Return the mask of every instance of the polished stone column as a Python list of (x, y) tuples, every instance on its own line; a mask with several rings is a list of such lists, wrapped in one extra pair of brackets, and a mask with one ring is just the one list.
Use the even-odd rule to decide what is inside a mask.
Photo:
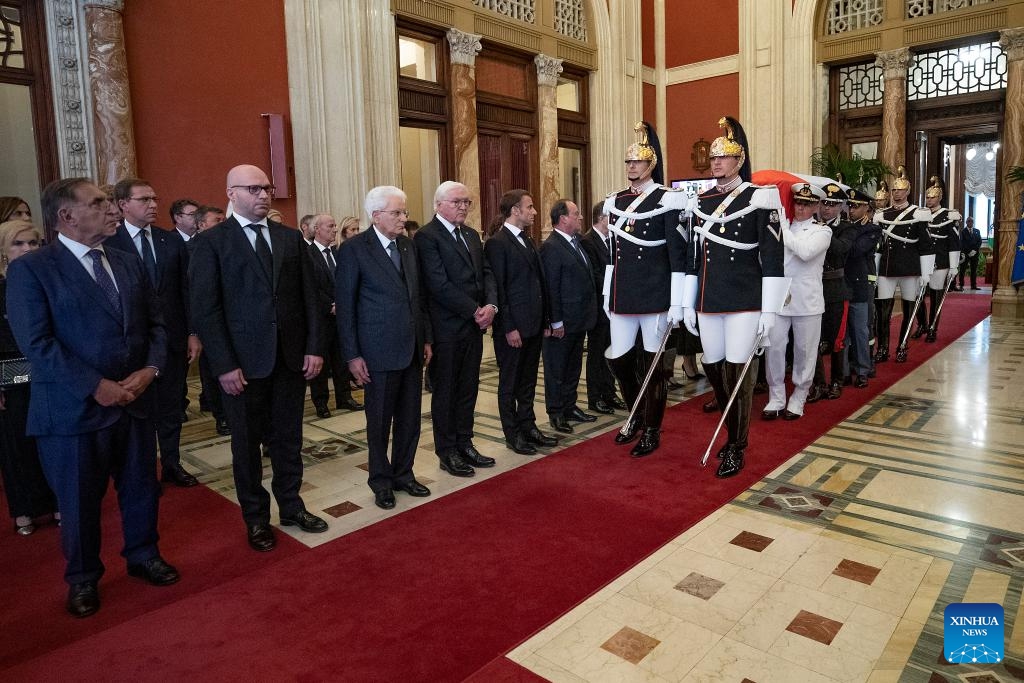
[(136, 175), (136, 156), (122, 18), (124, 0), (89, 0), (84, 5), (87, 40), (89, 80), (93, 103), (93, 127), (95, 132), (96, 180), (102, 184), (112, 184), (123, 178)]
[[(450, 47), (453, 149), (456, 167), (456, 179), (468, 187), (479, 200), (480, 191), (478, 137), (476, 99), (475, 58), (482, 48), (479, 35), (468, 33), (452, 28), (446, 34)], [(481, 222), (480, 203), (476, 200), (467, 217), (467, 222), (483, 231), (488, 227)]]
[(910, 60), (910, 55), (908, 47), (878, 53), (876, 63), (882, 67), (884, 76), (883, 111), (882, 131), (879, 149), (879, 159), (894, 169), (900, 165), (907, 165), (905, 156), (906, 88), (907, 71)]
[(1009, 284), (1017, 248), (1018, 234), (1018, 222), (1021, 216), (1021, 184), (1011, 184), (1004, 175), (1011, 167), (1024, 165), (1024, 28), (1013, 28), (1000, 31), (1000, 43), (1007, 56), (1007, 85), (1005, 93), (1003, 136), (1001, 146), (1003, 176), (999, 180), (1000, 213), (998, 222), (997, 285), (992, 304), (993, 316), (1024, 318), (1024, 296)]
[[(556, 91), (558, 76), (562, 71), (562, 60), (538, 53), (534, 60), (538, 75), (538, 132), (539, 144), (540, 196), (535, 202), (539, 216), (547, 216), (551, 206), (560, 198), (559, 186), (558, 123)], [(551, 231), (550, 221), (539, 220), (541, 228), (538, 234), (542, 237)]]

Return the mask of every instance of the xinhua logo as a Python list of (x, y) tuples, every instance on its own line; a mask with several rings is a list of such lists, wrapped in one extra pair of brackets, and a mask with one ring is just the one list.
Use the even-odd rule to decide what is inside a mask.
[(1004, 654), (1004, 611), (1001, 605), (994, 603), (950, 603), (944, 611), (944, 654), (947, 661), (953, 664), (992, 663), (1001, 662)]

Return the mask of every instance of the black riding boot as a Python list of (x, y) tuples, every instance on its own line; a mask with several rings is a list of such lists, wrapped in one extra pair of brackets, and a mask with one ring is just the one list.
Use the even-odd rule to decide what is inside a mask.
[(938, 319), (937, 311), (939, 302), (943, 296), (943, 290), (938, 290), (928, 289), (929, 315), (928, 330), (926, 338), (926, 342), (931, 343), (935, 342), (937, 337)]
[(894, 304), (894, 299), (890, 298), (888, 299), (876, 299), (875, 303), (876, 311), (876, 349), (875, 362), (886, 362), (889, 358), (889, 347), (892, 311)]
[(746, 375), (740, 378), (744, 364), (726, 362), (723, 371), (726, 386), (731, 391), (736, 390), (736, 397), (726, 418), (726, 424), (729, 435), (729, 441), (722, 455), (722, 461), (716, 473), (716, 477), (725, 478), (733, 476), (743, 469), (744, 451), (748, 444), (749, 423), (752, 406), (753, 388), (756, 378), (758, 360), (754, 358)]
[[(630, 349), (624, 355), (607, 360), (622, 390), (624, 400), (631, 411), (635, 404), (639, 391), (640, 383), (638, 355), (634, 349)], [(631, 442), (642, 428), (644, 418), (642, 405), (623, 429), (616, 432), (615, 441), (618, 445)]]
[(900, 343), (897, 349), (895, 359), (897, 363), (901, 363), (906, 362), (908, 354), (908, 342), (903, 341), (907, 338), (907, 333), (913, 320), (911, 320), (914, 316), (914, 301), (902, 300), (903, 315), (900, 330)]
[[(644, 433), (635, 447), (631, 450), (631, 455), (638, 458), (648, 455), (656, 450), (660, 444), (660, 430), (667, 400), (667, 373), (663, 364), (659, 363), (651, 377), (643, 397), (644, 427)], [(655, 357), (655, 353), (644, 351), (642, 355), (645, 375)]]

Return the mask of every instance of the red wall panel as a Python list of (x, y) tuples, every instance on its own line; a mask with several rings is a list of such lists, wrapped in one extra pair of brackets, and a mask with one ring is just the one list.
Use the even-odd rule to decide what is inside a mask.
[[(654, 0), (642, 0), (641, 9), (642, 64), (653, 68), (655, 64)], [(613, 36), (615, 35), (613, 26)]]
[[(169, 226), (168, 208), (173, 200), (182, 196), (223, 207), (227, 205), (225, 176), (229, 168), (240, 163), (253, 163), (271, 174), (267, 123), (261, 112), (284, 114), (288, 147), (290, 199), (277, 199), (273, 205), (285, 215), (286, 222), (296, 225), (287, 68), (283, 0), (222, 0), (206, 3), (182, 3), (178, 0), (148, 0), (144, 3), (125, 3), (124, 25), (139, 175), (151, 182), (160, 197), (160, 225)], [(315, 207), (301, 207), (310, 213)]]
[(666, 69), (738, 53), (738, 1), (729, 1), (712, 4), (705, 1), (691, 0), (666, 0), (666, 10)]
[[(726, 115), (738, 118), (739, 108), (739, 84), (738, 73), (722, 76), (668, 86), (666, 92), (667, 105), (669, 166), (666, 181), (673, 179), (697, 177), (698, 173), (692, 167), (691, 155), (693, 143), (701, 137), (710, 142), (722, 132), (717, 125), (719, 118)], [(752, 159), (757, 169), (756, 151)], [(705, 171), (703, 175), (710, 178), (709, 172)]]

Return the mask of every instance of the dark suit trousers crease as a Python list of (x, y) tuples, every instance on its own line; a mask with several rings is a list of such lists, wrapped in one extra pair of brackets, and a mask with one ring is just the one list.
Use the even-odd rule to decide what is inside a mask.
[(587, 390), (588, 403), (591, 405), (600, 400), (609, 400), (617, 395), (614, 377), (609, 366), (604, 354), (610, 343), (610, 325), (607, 318), (603, 312), (598, 312), (599, 321), (596, 326), (587, 333), (587, 360), (586, 364)]
[(499, 368), (498, 401), (501, 422), (506, 439), (512, 439), (517, 434), (535, 424), (536, 419), (534, 405), (539, 364), (543, 335), (524, 338), (521, 348), (509, 347), (504, 334), (498, 332), (493, 337), (496, 360)]
[(305, 509), (299, 494), (303, 473), (301, 454), (305, 383), (302, 373), (288, 370), (279, 353), (272, 375), (259, 379), (247, 378), (248, 383), (241, 395), (231, 396), (222, 392), (223, 405), (232, 432), (231, 445), (234, 479), (243, 518), (247, 525), (270, 523), (270, 498), (262, 483), (263, 468), (260, 444), (268, 446), (273, 475), (272, 490), (282, 516), (294, 515)]
[(159, 488), (156, 476), (156, 442), (153, 421), (122, 414), (120, 419), (111, 426), (95, 432), (66, 436), (41, 436), (37, 438), (43, 468), (50, 486), (56, 493), (61, 514), (61, 543), (66, 562), (65, 581), (70, 584), (99, 580), (105, 570), (100, 557), (101, 533), (101, 502), (107, 488), (108, 479), (113, 478), (121, 515), (124, 544), (121, 554), (129, 564), (139, 564), (157, 556), (157, 527)]
[(187, 375), (187, 360), (184, 350), (169, 349), (164, 371), (155, 382), (156, 400), (155, 424), (162, 468), (168, 470), (180, 464), (180, 456), (181, 414), (183, 409), (182, 394), (185, 387)]
[(577, 405), (578, 386), (582, 370), (583, 344), (586, 332), (577, 333), (566, 333), (563, 338), (548, 337), (543, 339), (543, 352), (545, 379), (545, 402), (546, 410), (549, 415), (563, 415)]
[(314, 379), (309, 382), (311, 399), (315, 405), (327, 405), (329, 397), (328, 377), (332, 377), (335, 394), (335, 404), (352, 398), (349, 382), (351, 377), (347, 365), (342, 358), (335, 320), (332, 318), (329, 322), (325, 321), (324, 324), (330, 332), (328, 336), (328, 342), (322, 370)]
[[(368, 484), (374, 492), (409, 483), (413, 480), (413, 465), (421, 429), (422, 385), (422, 364), (412, 363), (403, 370), (391, 371), (370, 371), (370, 382), (364, 386), (364, 404), (366, 413), (369, 475)], [(389, 439), (391, 444), (391, 459), (387, 458)]]
[(435, 451), (440, 455), (456, 448), (470, 445), (474, 434), (474, 413), (478, 396), (480, 368), (483, 344), (482, 335), (474, 334), (458, 340), (434, 343), (432, 360), (428, 368), (432, 385), (431, 404)]

